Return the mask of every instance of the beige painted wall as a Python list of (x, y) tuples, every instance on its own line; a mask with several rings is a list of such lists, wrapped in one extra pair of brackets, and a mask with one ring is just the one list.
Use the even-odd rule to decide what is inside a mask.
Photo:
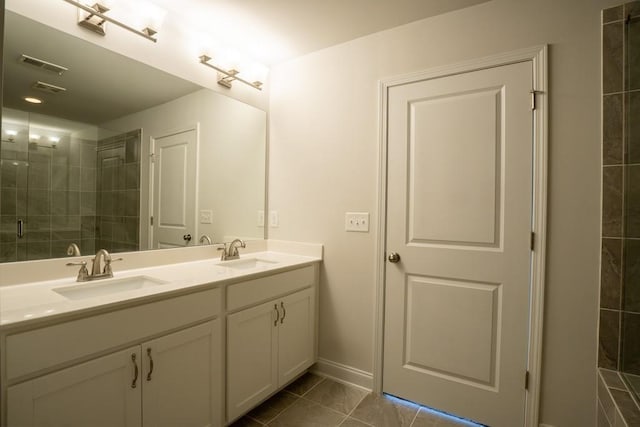
[[(545, 321), (541, 416), (540, 421), (558, 427), (595, 426), (596, 367), (600, 197), (600, 10), (619, 2), (590, 0), (495, 0), (478, 6), (378, 33), (293, 60), (274, 68), (271, 75), (269, 197), (270, 208), (280, 212), (280, 227), (269, 230), (272, 238), (322, 242), (326, 246), (320, 293), (320, 357), (371, 373), (373, 366), (374, 305), (374, 265), (377, 219), (378, 79), (536, 45), (549, 44), (550, 105), (549, 208)], [(372, 232), (365, 234), (344, 232), (345, 211), (370, 211)]]

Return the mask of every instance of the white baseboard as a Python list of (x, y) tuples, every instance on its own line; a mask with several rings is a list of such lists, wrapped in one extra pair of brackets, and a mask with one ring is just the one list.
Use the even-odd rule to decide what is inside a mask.
[(373, 390), (373, 378), (372, 373), (363, 371), (353, 367), (345, 365), (325, 359), (319, 358), (317, 363), (311, 367), (310, 371), (342, 382), (352, 384), (368, 390)]
[(554, 426), (547, 424), (539, 424), (539, 427), (554, 427)]

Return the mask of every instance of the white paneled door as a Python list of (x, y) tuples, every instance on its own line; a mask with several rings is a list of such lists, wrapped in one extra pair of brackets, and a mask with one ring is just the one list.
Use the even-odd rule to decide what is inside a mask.
[(388, 140), (387, 223), (383, 392), (388, 393), (495, 427), (523, 427), (525, 411), (525, 380), (528, 350), (532, 211), (533, 114), (531, 103), (533, 74), (531, 61), (439, 77), (390, 87), (387, 94), (387, 136)]
[(197, 137), (195, 129), (161, 137), (154, 140), (153, 153), (153, 205), (152, 214), (153, 218), (152, 231), (153, 241), (152, 248), (167, 248), (187, 246), (195, 242), (196, 237), (196, 194), (197, 162)]

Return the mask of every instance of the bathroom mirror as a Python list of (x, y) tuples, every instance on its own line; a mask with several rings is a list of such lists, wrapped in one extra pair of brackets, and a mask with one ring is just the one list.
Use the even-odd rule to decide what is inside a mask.
[[(0, 143), (0, 262), (6, 262), (65, 257), (70, 243), (77, 243), (83, 255), (89, 255), (101, 248), (114, 252), (197, 245), (201, 235), (206, 234), (216, 243), (233, 238), (264, 239), (264, 226), (257, 221), (264, 216), (265, 195), (266, 112), (49, 27), (6, 10), (3, 53), (4, 73), (2, 123), (2, 139)], [(24, 102), (26, 96), (42, 99), (41, 105)]]

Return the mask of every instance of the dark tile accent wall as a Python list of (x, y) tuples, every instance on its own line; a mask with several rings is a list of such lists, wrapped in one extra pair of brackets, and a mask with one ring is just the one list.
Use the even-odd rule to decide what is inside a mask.
[(635, 1), (603, 11), (602, 48), (602, 89), (603, 134), (602, 147), (602, 239), (599, 348), (598, 366), (640, 375), (640, 1)]
[(141, 129), (98, 141), (98, 155), (97, 192), (95, 226), (95, 239), (97, 247), (106, 249), (111, 252), (117, 252), (138, 250), (139, 246), (140, 198), (140, 157)]

